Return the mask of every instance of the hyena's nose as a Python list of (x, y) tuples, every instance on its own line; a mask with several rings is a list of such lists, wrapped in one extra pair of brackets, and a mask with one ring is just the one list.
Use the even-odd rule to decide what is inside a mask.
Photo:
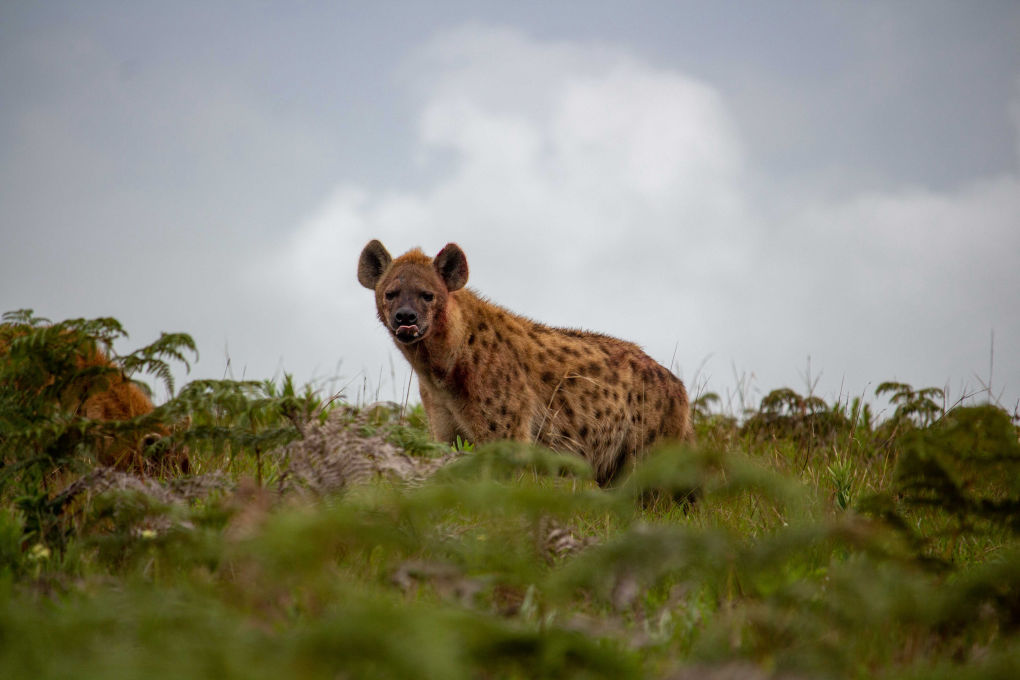
[(395, 321), (398, 326), (409, 326), (417, 324), (417, 315), (414, 310), (407, 308), (400, 308), (395, 314)]

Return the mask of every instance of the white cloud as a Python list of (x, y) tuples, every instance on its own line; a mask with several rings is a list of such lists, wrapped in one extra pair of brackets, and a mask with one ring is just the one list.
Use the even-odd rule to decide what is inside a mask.
[[(644, 340), (663, 361), (689, 332), (691, 311), (705, 306), (693, 293), (707, 280), (737, 273), (747, 241), (734, 232), (745, 214), (739, 186), (743, 165), (740, 143), (719, 96), (708, 86), (677, 73), (653, 69), (627, 56), (598, 48), (539, 44), (502, 30), (483, 42), (471, 31), (438, 38), (424, 52), (443, 64), (441, 72), (422, 74), (422, 81), (438, 83), (422, 103), (420, 141), (425, 154), (454, 154), (454, 170), (426, 192), (370, 196), (356, 186), (341, 186), (298, 227), (283, 267), (296, 272), (297, 296), (318, 308), (324, 295), (359, 295), (352, 273), (360, 247), (371, 238), (381, 238), (395, 253), (419, 244), (434, 252), (449, 240), (461, 242), (473, 268), (472, 284), (497, 301), (551, 323), (597, 328)], [(349, 308), (343, 301), (333, 304), (362, 317), (345, 319), (345, 326), (363, 329), (375, 321), (363, 314), (365, 304)], [(353, 350), (376, 359), (380, 351), (363, 345)], [(479, 64), (488, 64), (495, 72), (487, 75)]]
[[(659, 360), (669, 364), (675, 346), (680, 369), (689, 376), (706, 355), (716, 355), (716, 380), (729, 381), (729, 361), (755, 371), (767, 388), (798, 383), (797, 373), (809, 353), (830, 378), (823, 386), (834, 394), (845, 375), (851, 391), (892, 376), (927, 385), (965, 379), (988, 359), (981, 354), (990, 328), (1014, 347), (1020, 339), (1020, 321), (1000, 301), (1020, 298), (1015, 258), (1019, 250), (1020, 187), (1015, 176), (982, 179), (948, 194), (911, 188), (831, 200), (812, 194), (772, 196), (767, 181), (756, 175), (721, 95), (708, 84), (604, 47), (532, 41), (515, 32), (474, 26), (436, 37), (408, 68), (407, 78), (420, 85), (420, 157), (451, 160), (450, 171), (425, 190), (394, 194), (372, 193), (355, 185), (342, 185), (300, 224), (276, 266), (295, 273), (288, 295), (310, 310), (335, 309), (334, 327), (343, 329), (345, 359), (365, 367), (385, 365), (394, 352), (376, 326), (370, 294), (359, 287), (353, 275), (360, 247), (378, 237), (396, 254), (418, 244), (433, 253), (449, 240), (464, 246), (472, 269), (471, 284), (493, 300), (545, 322), (599, 329), (640, 342)], [(1020, 364), (1010, 357), (1002, 368), (1014, 391), (1020, 390)]]

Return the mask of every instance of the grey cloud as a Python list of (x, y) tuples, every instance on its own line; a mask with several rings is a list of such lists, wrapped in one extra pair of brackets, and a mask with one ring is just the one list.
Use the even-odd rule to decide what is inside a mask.
[[(5, 12), (0, 32), (0, 308), (32, 307), (50, 316), (119, 315), (140, 343), (167, 329), (194, 332), (204, 353), (197, 375), (222, 375), (227, 346), (235, 373), (262, 378), (283, 367), (303, 379), (332, 372), (339, 360), (346, 380), (383, 375), (402, 387), (406, 374), (374, 318), (370, 296), (352, 278), (357, 252), (368, 238), (381, 236), (394, 251), (420, 244), (433, 253), (449, 240), (461, 241), (472, 264), (472, 285), (509, 307), (551, 323), (592, 327), (640, 341), (664, 363), (674, 355), (687, 378), (706, 356), (714, 387), (732, 382), (730, 365), (756, 373), (761, 388), (797, 383), (808, 353), (829, 394), (895, 376), (921, 384), (963, 383), (987, 370), (987, 333), (996, 330), (996, 383), (1020, 393), (1015, 300), (1017, 137), (1007, 108), (1020, 66), (1013, 30), (1020, 12), (1005, 6), (960, 18), (956, 9), (928, 5), (798, 8), (795, 22), (779, 11), (650, 4), (643, 12), (610, 3), (588, 15), (558, 7), (529, 16), (526, 8), (481, 7), (478, 17), (499, 15), (517, 27), (470, 22), (452, 4), (400, 13), (304, 9), (241, 17), (215, 2), (200, 10), (125, 8), (117, 23), (74, 4)], [(626, 10), (627, 23), (605, 19)]]

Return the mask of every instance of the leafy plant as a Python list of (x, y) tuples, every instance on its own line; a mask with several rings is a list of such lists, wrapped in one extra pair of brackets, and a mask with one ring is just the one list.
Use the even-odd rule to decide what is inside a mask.
[(842, 457), (829, 464), (826, 469), (834, 491), (836, 504), (842, 511), (850, 508), (852, 502), (855, 480), (854, 462), (847, 457)]
[(841, 408), (837, 404), (830, 408), (821, 398), (812, 395), (803, 396), (788, 387), (771, 391), (762, 399), (759, 411), (755, 413), (744, 423), (743, 432), (758, 438), (771, 438), (792, 439), (802, 446), (813, 447), (822, 442), (831, 443), (837, 436), (850, 428), (850, 422)]
[[(610, 490), (597, 488), (584, 458), (515, 442), (451, 446), (430, 441), (423, 409), (382, 402), (358, 408), (283, 381), (194, 381), (157, 410), (163, 420), (190, 418), (191, 427), (169, 437), (191, 448), (192, 473), (166, 470), (156, 479), (94, 467), (91, 421), (70, 426), (89, 381), (112, 368), (79, 366), (73, 352), (58, 362), (69, 337), (40, 320), (17, 357), (55, 355), (49, 364), (18, 360), (4, 378), (35, 390), (0, 392), (8, 429), (3, 462), (0, 496), (0, 667), (10, 677), (194, 677), (689, 678), (975, 678), (1020, 676), (1020, 442), (1010, 414), (987, 404), (935, 412), (939, 394), (896, 383), (879, 394), (893, 398), (898, 410), (882, 421), (862, 399), (831, 404), (790, 390), (772, 391), (741, 427), (710, 397), (694, 401), (695, 442), (653, 450)], [(37, 507), (74, 495), (75, 512), (49, 516), (57, 530), (41, 528)], [(60, 462), (18, 467), (34, 446), (61, 453)], [(299, 485), (298, 457), (323, 483)], [(70, 450), (53, 444), (67, 428), (81, 433)], [(14, 427), (16, 415), (40, 430), (35, 439)], [(99, 342), (115, 326), (89, 326)]]
[(898, 382), (888, 381), (880, 384), (876, 389), (876, 396), (886, 396), (892, 404), (896, 406), (891, 422), (898, 427), (908, 423), (920, 427), (926, 427), (934, 422), (944, 414), (943, 404), (945, 397), (944, 389), (929, 387), (916, 390), (910, 385)]
[(182, 438), (191, 445), (209, 446), (213, 458), (228, 453), (228, 466), (232, 466), (240, 454), (249, 453), (254, 456), (254, 474), (258, 487), (264, 484), (264, 454), (285, 444), (302, 435), (305, 423), (327, 411), (322, 401), (310, 388), (298, 394), (291, 376), (285, 375), (281, 387), (270, 381), (203, 380), (193, 381), (183, 388), (178, 396), (167, 405), (167, 409), (189, 416), (192, 424)]
[[(996, 534), (1020, 535), (1020, 444), (1017, 430), (1007, 412), (993, 405), (956, 408), (931, 427), (911, 430), (899, 439), (899, 453), (891, 490), (869, 500), (868, 506), (900, 527), (934, 557), (942, 556), (965, 535)], [(916, 513), (918, 520), (910, 521)]]
[(33, 315), (30, 309), (5, 314), (0, 329), (0, 436), (0, 495), (15, 498), (15, 504), (24, 514), (26, 536), (62, 544), (67, 529), (60, 520), (70, 498), (57, 492), (61, 474), (77, 474), (106, 459), (119, 447), (128, 447), (133, 454), (141, 453), (144, 462), (163, 460), (170, 450), (170, 439), (160, 436), (150, 439), (151, 433), (169, 433), (165, 425), (178, 421), (171, 409), (158, 408), (124, 419), (97, 419), (88, 417), (89, 404), (116, 386), (125, 385), (136, 372), (148, 372), (158, 377), (171, 392), (174, 386), (168, 360), (179, 360), (188, 366), (184, 352), (196, 353), (193, 340), (185, 334), (164, 334), (155, 342), (124, 356), (114, 353), (113, 342), (128, 335), (114, 318), (74, 319), (56, 323)]

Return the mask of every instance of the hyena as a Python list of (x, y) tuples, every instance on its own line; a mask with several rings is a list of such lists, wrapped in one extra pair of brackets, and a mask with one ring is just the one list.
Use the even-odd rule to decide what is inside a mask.
[[(170, 437), (174, 428), (186, 427), (183, 423), (171, 427), (157, 422), (148, 432), (131, 434), (123, 438), (102, 442), (98, 451), (98, 462), (123, 470), (141, 473), (191, 472), (188, 447), (181, 445), (168, 447), (157, 459), (145, 456), (145, 450), (159, 440)], [(113, 372), (99, 390), (92, 391), (78, 412), (86, 418), (109, 421), (127, 420), (151, 413), (155, 408), (151, 400), (139, 386), (119, 372)], [(97, 348), (78, 361), (80, 367), (96, 366), (111, 367), (115, 365)]]
[[(152, 413), (154, 404), (141, 388), (117, 369), (98, 376), (75, 382), (54, 397), (75, 416), (104, 421), (122, 421)], [(186, 425), (182, 424), (171, 426), (156, 422), (148, 431), (108, 437), (97, 445), (97, 463), (122, 470), (143, 473), (156, 473), (166, 471), (190, 472), (189, 452), (186, 446), (170, 446), (155, 459), (145, 455), (146, 449), (158, 441), (172, 435), (172, 430)], [(116, 369), (115, 365), (94, 343), (76, 349), (75, 365), (78, 370), (93, 368)], [(8, 354), (11, 342), (29, 332), (28, 327), (11, 324), (0, 324), (0, 360)], [(16, 384), (0, 385), (0, 389), (25, 389), (22, 385)], [(52, 385), (55, 379), (50, 375), (45, 381), (46, 386)]]
[(607, 485), (625, 465), (658, 441), (691, 439), (688, 395), (682, 381), (631, 343), (597, 333), (549, 327), (513, 313), (466, 289), (468, 266), (464, 252), (455, 243), (447, 244), (433, 260), (416, 248), (394, 260), (379, 240), (372, 240), (362, 251), (358, 266), (358, 281), (375, 292), (378, 316), (418, 376), (421, 397), (434, 439), (452, 442), (458, 436), (475, 444), (503, 438), (540, 443), (554, 450), (574, 452), (589, 460), (598, 484)]

